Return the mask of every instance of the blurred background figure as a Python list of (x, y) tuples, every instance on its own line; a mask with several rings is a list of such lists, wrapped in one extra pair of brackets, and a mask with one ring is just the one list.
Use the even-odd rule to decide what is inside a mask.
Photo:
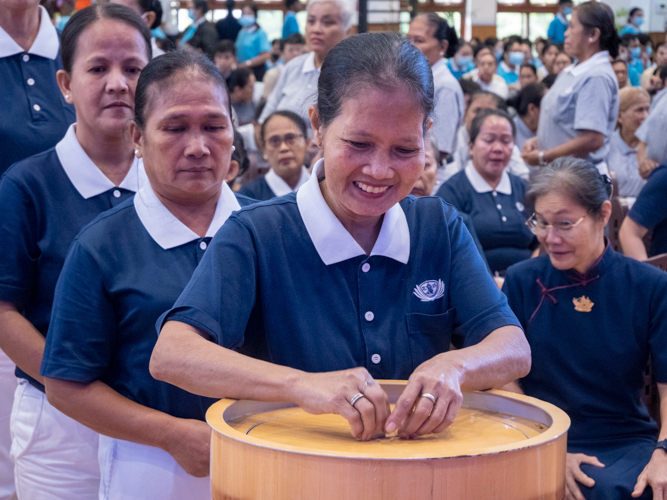
[(266, 33), (257, 22), (257, 18), (258, 6), (253, 2), (248, 2), (243, 5), (241, 18), (238, 20), (242, 27), (237, 37), (236, 44), (238, 65), (252, 70), (258, 82), (262, 80), (266, 71), (266, 62), (271, 58), (271, 48)]
[(620, 59), (615, 59), (612, 63), (612, 67), (616, 76), (618, 83), (619, 89), (625, 88), (628, 84), (628, 78), (629, 80), (628, 71), (628, 65), (624, 60)]
[(621, 36), (627, 34), (637, 34), (641, 33), (641, 27), (644, 22), (644, 14), (642, 9), (637, 7), (633, 7), (629, 12), (627, 22), (623, 28), (620, 33)]
[(547, 35), (552, 44), (559, 44), (565, 42), (565, 32), (568, 27), (568, 19), (572, 12), (573, 4), (572, 0), (559, 0), (558, 5), (558, 12), (549, 26)]
[(233, 70), (236, 69), (237, 64), (235, 44), (229, 40), (221, 40), (215, 48), (213, 60), (216, 66), (220, 71), (224, 79), (228, 79)]
[(228, 40), (235, 42), (238, 35), (242, 27), (238, 20), (234, 17), (233, 12), (235, 8), (235, 0), (226, 0), (225, 3), (227, 13), (225, 17), (217, 21), (216, 28), (217, 33), (220, 40)]
[(299, 28), (296, 17), (296, 13), (303, 9), (300, 0), (285, 0), (284, 4), (285, 6), (285, 11), (282, 32), (282, 39), (285, 39), (291, 35), (299, 33)]

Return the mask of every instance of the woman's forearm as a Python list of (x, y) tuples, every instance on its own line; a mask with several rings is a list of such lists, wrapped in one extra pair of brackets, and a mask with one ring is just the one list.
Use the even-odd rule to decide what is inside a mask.
[(592, 131), (582, 131), (579, 135), (568, 141), (550, 150), (544, 152), (544, 157), (545, 161), (550, 162), (558, 158), (568, 156), (572, 156), (580, 158), (585, 158), (591, 153), (596, 151), (602, 147), (604, 143), (604, 135), (598, 132)]
[(624, 255), (642, 261), (648, 259), (646, 248), (643, 241), (643, 237), (647, 234), (648, 230), (634, 221), (630, 217), (626, 217), (624, 220), (619, 233), (619, 238)]
[(660, 418), (661, 426), (659, 435), (658, 440), (661, 441), (667, 439), (667, 383), (658, 383), (657, 385), (659, 394), (660, 408)]
[(212, 398), (221, 398), (250, 399), (262, 401), (286, 401), (295, 402), (294, 390), (299, 378), (305, 373), (291, 368), (251, 358), (220, 346), (203, 338), (193, 326), (177, 321), (169, 321), (163, 327), (153, 352), (150, 363), (150, 371), (154, 378), (170, 383), (190, 392)]
[(529, 373), (531, 365), (531, 357), (530, 348), (523, 332), (520, 328), (513, 326), (505, 326), (494, 331), (481, 342), (475, 345), (446, 354), (457, 358), (456, 362), (462, 368), (461, 389), (465, 391), (472, 391), (503, 387), (507, 384), (525, 376)]
[(63, 413), (95, 431), (109, 437), (162, 448), (175, 418), (162, 412), (141, 405), (123, 396), (103, 382), (97, 381), (87, 384), (57, 379), (45, 378), (45, 383), (47, 398), (52, 405)]
[(39, 382), (43, 382), (43, 378), (39, 373), (45, 346), (45, 337), (26, 319), (21, 315), (13, 304), (0, 301), (0, 349), (23, 371)]

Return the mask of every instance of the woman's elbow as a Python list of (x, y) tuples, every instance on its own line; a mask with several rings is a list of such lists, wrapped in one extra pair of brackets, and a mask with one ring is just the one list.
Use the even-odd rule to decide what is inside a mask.
[(517, 356), (518, 354), (517, 372), (517, 376), (514, 378), (518, 379), (527, 376), (531, 369), (532, 364), (532, 360), (531, 349), (522, 331), (518, 340)]
[(164, 332), (158, 337), (158, 340), (153, 350), (149, 364), (149, 371), (152, 377), (160, 381), (169, 382), (168, 378), (170, 374), (169, 368), (172, 363), (170, 362), (171, 358), (171, 343)]

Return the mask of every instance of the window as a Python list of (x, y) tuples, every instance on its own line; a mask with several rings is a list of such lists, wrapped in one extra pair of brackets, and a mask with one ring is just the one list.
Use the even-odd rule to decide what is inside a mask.
[[(455, 28), (459, 37), (463, 37), (463, 21), (465, 18), (466, 0), (418, 0), (418, 5), (417, 9), (419, 14), (434, 12), (446, 19), (449, 25)], [(408, 3), (404, 4), (401, 2), (400, 32), (403, 34), (407, 33), (410, 20), (410, 7)]]
[(553, 19), (558, 10), (558, 0), (498, 0), (496, 20), (497, 30), (497, 37), (502, 38), (512, 35), (518, 35), (533, 40), (538, 37), (546, 37), (549, 25)]

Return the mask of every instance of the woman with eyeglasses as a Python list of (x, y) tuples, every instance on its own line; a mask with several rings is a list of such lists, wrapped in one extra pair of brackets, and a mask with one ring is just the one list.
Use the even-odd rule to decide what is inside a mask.
[(300, 116), (290, 111), (276, 111), (265, 120), (261, 127), (261, 139), (264, 151), (264, 158), (268, 161), (270, 169), (265, 176), (254, 179), (240, 189), (240, 193), (257, 200), (263, 201), (295, 192), (311, 177), (304, 164), (304, 160), (309, 142), (306, 124)]
[[(567, 412), (570, 417), (566, 474), (566, 499), (597, 499), (662, 498), (667, 489), (667, 367), (667, 273), (615, 252), (603, 235), (611, 213), (611, 182), (589, 163), (581, 159), (566, 157), (554, 161), (536, 175), (525, 199), (536, 208), (528, 223), (548, 254), (518, 264), (508, 269), (503, 289), (513, 310), (521, 322), (532, 350), (533, 365), (529, 375), (519, 380), (516, 388), (528, 395), (553, 403)], [(640, 398), (649, 354), (654, 368), (660, 394), (662, 422), (660, 433)]]

